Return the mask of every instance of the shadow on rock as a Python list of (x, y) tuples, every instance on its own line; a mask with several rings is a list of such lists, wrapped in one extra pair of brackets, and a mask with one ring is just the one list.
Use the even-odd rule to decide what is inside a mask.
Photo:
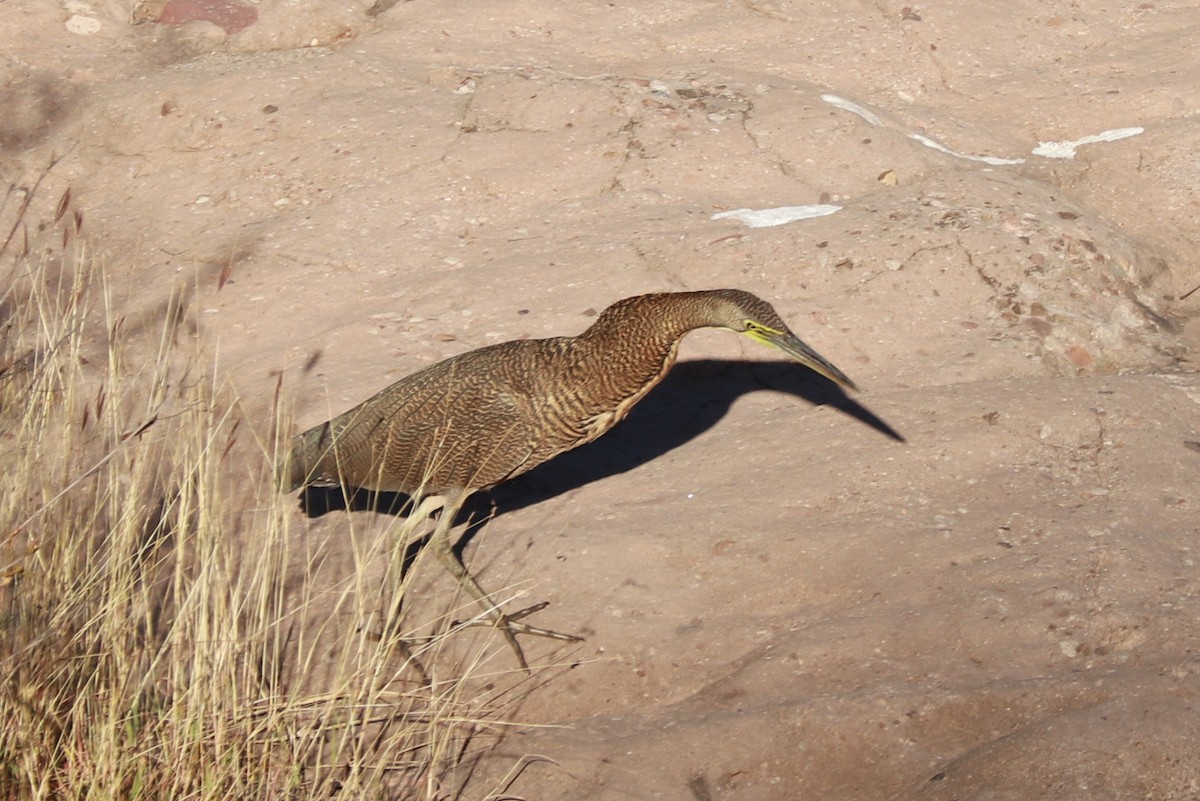
[[(719, 360), (694, 360), (677, 364), (657, 388), (632, 409), (627, 419), (594, 443), (572, 450), (491, 491), (477, 493), (463, 506), (458, 523), (469, 520), (479, 523), (494, 516), (530, 506), (604, 478), (624, 473), (665, 455), (716, 425), (740, 396), (763, 389), (790, 394), (815, 406), (828, 404), (901, 443), (904, 438), (870, 410), (829, 381), (790, 362), (750, 362)], [(335, 510), (370, 511), (396, 515), (408, 513), (412, 500), (404, 494), (353, 489), (309, 487), (300, 494), (303, 513), (314, 518)], [(460, 548), (470, 540), (469, 532), (459, 541)]]

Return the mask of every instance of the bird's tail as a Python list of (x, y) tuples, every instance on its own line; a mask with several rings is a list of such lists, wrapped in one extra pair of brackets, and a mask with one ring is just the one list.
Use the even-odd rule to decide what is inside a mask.
[(324, 467), (323, 462), (329, 451), (329, 443), (331, 435), (331, 424), (326, 422), (295, 437), (291, 442), (291, 446), (276, 465), (276, 481), (280, 492), (292, 492), (314, 481), (314, 477), (320, 482)]
[(310, 458), (312, 449), (309, 445), (309, 431), (293, 438), (290, 443), (290, 447), (283, 453), (276, 466), (276, 481), (279, 492), (291, 493), (307, 483), (311, 472), (315, 467), (314, 460)]
[(297, 439), (292, 447), (282, 453), (276, 465), (276, 484), (279, 492), (289, 493), (298, 489), (304, 484), (307, 473), (299, 440)]

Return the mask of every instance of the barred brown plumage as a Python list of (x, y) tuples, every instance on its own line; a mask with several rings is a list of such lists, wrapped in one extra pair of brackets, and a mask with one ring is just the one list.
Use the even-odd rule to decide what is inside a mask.
[(724, 289), (642, 295), (621, 300), (604, 310), (587, 330), (575, 337), (511, 341), (463, 353), (406, 376), (355, 407), (299, 435), (279, 469), (279, 483), (286, 492), (307, 485), (339, 485), (377, 491), (403, 492), (420, 501), (414, 514), (427, 515), (442, 509), (429, 545), (505, 636), (522, 667), (528, 666), (515, 634), (520, 633), (579, 640), (517, 621), (541, 605), (506, 616), (474, 580), (453, 551), (449, 535), (455, 515), (469, 495), (515, 477), (575, 447), (593, 441), (614, 426), (663, 378), (674, 362), (680, 340), (689, 331), (708, 326), (729, 329), (776, 348), (845, 388), (856, 388), (851, 380), (792, 333), (770, 304), (743, 290)]

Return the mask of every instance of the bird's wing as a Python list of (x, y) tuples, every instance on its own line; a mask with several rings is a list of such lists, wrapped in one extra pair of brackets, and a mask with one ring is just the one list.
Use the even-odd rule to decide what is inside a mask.
[(347, 483), (372, 489), (432, 494), (448, 489), (477, 489), (497, 484), (524, 466), (532, 452), (537, 431), (528, 413), (527, 390), (502, 371), (495, 370), (495, 359), (490, 357), (486, 348), (443, 361), (399, 381), (329, 422), (334, 464), (327, 464)]

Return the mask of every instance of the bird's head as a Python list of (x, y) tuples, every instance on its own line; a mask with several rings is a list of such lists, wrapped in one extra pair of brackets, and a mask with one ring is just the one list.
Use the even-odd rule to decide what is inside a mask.
[(778, 349), (805, 366), (848, 389), (857, 390), (857, 386), (839, 369), (796, 336), (769, 303), (748, 292), (729, 289), (713, 293), (717, 302), (716, 312), (719, 320), (719, 326), (741, 333), (760, 343)]

